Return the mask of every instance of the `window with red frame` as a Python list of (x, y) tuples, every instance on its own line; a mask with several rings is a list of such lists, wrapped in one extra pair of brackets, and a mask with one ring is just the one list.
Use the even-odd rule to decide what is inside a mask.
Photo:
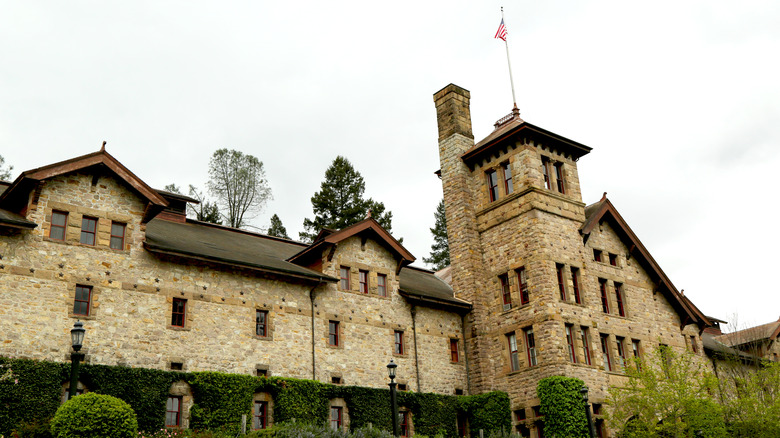
[(582, 299), (580, 293), (580, 282), (579, 269), (575, 267), (571, 267), (570, 272), (571, 270), (572, 288), (575, 302), (578, 304), (582, 304)]
[(369, 290), (368, 283), (368, 271), (364, 270), (359, 270), (359, 290), (361, 293), (368, 294)]
[(594, 260), (598, 262), (602, 262), (602, 251), (600, 250), (595, 249), (593, 250), (594, 256)]
[(186, 299), (173, 298), (172, 306), (172, 310), (171, 325), (175, 327), (184, 327), (185, 325)]
[(350, 289), (350, 268), (342, 266), (340, 269), (340, 289), (347, 291)]
[(510, 366), (511, 371), (515, 371), (519, 370), (520, 366), (519, 361), (517, 341), (516, 336), (514, 332), (513, 332), (506, 335), (509, 349)]
[(588, 328), (584, 327), (580, 327), (580, 334), (583, 353), (583, 359), (587, 365), (591, 365), (591, 356), (589, 344), (589, 332)]
[(697, 353), (698, 351), (696, 340), (696, 338), (694, 335), (690, 335), (690, 339), (691, 349), (693, 353)]
[(609, 264), (613, 266), (617, 266), (617, 256), (616, 254), (608, 253), (609, 263)]
[(330, 406), (330, 425), (333, 430), (341, 430), (342, 426), (342, 420), (343, 408), (338, 406)]
[(452, 362), (459, 362), (459, 343), (458, 339), (450, 339), (450, 343), (451, 359)]
[(122, 223), (118, 223), (114, 222), (111, 226), (110, 247), (111, 249), (122, 250), (124, 249), (124, 242), (125, 238), (126, 224)]
[(73, 314), (78, 315), (89, 316), (90, 312), (90, 308), (92, 287), (88, 286), (76, 285), (73, 313)]
[(599, 284), (601, 300), (602, 308), (603, 313), (609, 313), (609, 304), (608, 300), (606, 284), (607, 284), (607, 279), (599, 279)]
[(377, 274), (377, 289), (378, 295), (383, 297), (387, 297), (387, 276), (384, 274)]
[(557, 190), (560, 194), (565, 194), (564, 174), (563, 171), (563, 163), (557, 162), (554, 166), (556, 174)]
[(329, 321), (329, 346), (340, 346), (339, 330), (339, 326), (341, 324), (337, 321)]
[(517, 270), (517, 276), (519, 285), (519, 289), (521, 301), (521, 305), (529, 304), (529, 294), (527, 280), (527, 275), (524, 267), (522, 267)]
[(564, 281), (564, 265), (556, 263), (556, 268), (557, 278), (560, 296), (560, 299), (564, 301), (566, 300), (566, 293)]
[(637, 369), (641, 371), (640, 358), (641, 358), (640, 345), (640, 341), (638, 340), (632, 340), (632, 348), (633, 356), (635, 360), (637, 368)]
[(96, 237), (97, 219), (89, 217), (82, 217), (82, 225), (80, 239), (80, 243), (88, 245), (94, 246), (96, 241), (95, 238)]
[(535, 346), (535, 340), (533, 330), (532, 328), (524, 329), (524, 335), (527, 349), (528, 363), (529, 366), (534, 366), (538, 365), (537, 358), (537, 354)]
[(488, 186), (489, 197), (490, 203), (498, 199), (498, 191), (497, 178), (497, 174), (495, 170), (487, 170), (486, 174)]
[(499, 279), (501, 288), (503, 306), (503, 310), (507, 310), (511, 309), (512, 305), (510, 287), (507, 274), (499, 275)]
[(502, 171), (504, 179), (505, 193), (507, 195), (513, 193), (513, 183), (511, 170), (509, 161), (502, 163), (501, 168), (502, 166)]
[(618, 357), (619, 365), (621, 372), (625, 367), (626, 362), (625, 345), (625, 339), (621, 337), (616, 337), (616, 342)]
[(603, 366), (605, 370), (611, 371), (613, 370), (612, 365), (611, 356), (609, 350), (608, 339), (608, 335), (601, 334), (600, 338), (603, 360)]
[(542, 157), (542, 169), (544, 180), (544, 184), (546, 189), (552, 189), (552, 183), (550, 173), (550, 160), (546, 157)]
[(165, 427), (177, 427), (181, 426), (181, 408), (182, 396), (168, 396), (166, 406), (166, 410)]
[(394, 333), (394, 353), (398, 355), (404, 355), (404, 331), (395, 330)]
[(575, 345), (574, 344), (573, 325), (567, 324), (565, 326), (565, 331), (567, 344), (567, 348), (570, 362), (575, 363), (577, 362), (576, 357)]
[(65, 240), (68, 213), (57, 211), (53, 211), (51, 219), (51, 225), (49, 237), (55, 240)]
[(265, 429), (267, 428), (267, 410), (268, 406), (267, 402), (263, 401), (254, 401), (253, 422), (252, 427), (254, 430)]
[(409, 437), (409, 413), (406, 411), (402, 411), (398, 413), (399, 417), (399, 428), (400, 436), (405, 437)]
[(617, 308), (619, 316), (626, 316), (624, 306), (623, 299), (623, 295), (622, 284), (615, 282), (614, 285), (616, 300)]
[(256, 310), (256, 335), (260, 337), (268, 337), (268, 324), (267, 326), (268, 318), (268, 311), (264, 310)]

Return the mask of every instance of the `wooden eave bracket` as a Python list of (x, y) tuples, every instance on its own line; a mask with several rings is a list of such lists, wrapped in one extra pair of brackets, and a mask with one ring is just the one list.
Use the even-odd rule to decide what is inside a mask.
[(327, 255), (327, 260), (328, 262), (332, 261), (334, 255), (336, 251), (338, 244), (332, 244), (329, 251)]

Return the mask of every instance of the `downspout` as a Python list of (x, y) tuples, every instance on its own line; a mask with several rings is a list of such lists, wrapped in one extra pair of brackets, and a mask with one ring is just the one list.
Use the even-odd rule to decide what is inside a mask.
[(466, 314), (462, 315), (461, 314), (463, 346), (463, 352), (465, 363), (467, 383), (467, 390), (469, 395), (472, 395), (469, 365), (468, 350), (467, 346), (466, 333)]
[(414, 344), (415, 364), (415, 370), (417, 386), (417, 391), (421, 392), (419, 367), (418, 354), (417, 338), (416, 325), (416, 306), (412, 304), (411, 308), (412, 324)]
[(315, 293), (315, 289), (319, 287), (323, 282), (321, 278), (319, 278), (318, 283), (309, 292), (310, 299), (311, 319), (311, 343), (312, 365), (312, 380), (316, 380), (316, 364), (315, 345), (316, 347), (315, 338), (315, 309), (314, 305)]

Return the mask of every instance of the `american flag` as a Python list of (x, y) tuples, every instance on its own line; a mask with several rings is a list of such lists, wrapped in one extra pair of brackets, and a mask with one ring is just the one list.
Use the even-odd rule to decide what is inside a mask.
[(506, 43), (507, 31), (507, 30), (504, 24), (504, 21), (502, 17), (502, 19), (500, 25), (498, 29), (494, 38), (499, 38), (505, 41)]

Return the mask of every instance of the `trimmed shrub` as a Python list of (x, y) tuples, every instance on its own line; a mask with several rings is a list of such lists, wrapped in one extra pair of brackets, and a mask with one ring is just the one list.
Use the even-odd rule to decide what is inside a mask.
[(92, 393), (88, 393), (76, 397), (66, 402), (58, 409), (51, 423), (52, 433), (56, 438), (135, 438), (138, 426), (135, 413), (129, 405), (120, 399), (108, 395)]
[(572, 438), (588, 438), (587, 421), (581, 396), (580, 391), (584, 384), (581, 379), (559, 376), (553, 376), (539, 380), (537, 391), (541, 406), (541, 413), (544, 417), (544, 435), (549, 436), (554, 436)]

